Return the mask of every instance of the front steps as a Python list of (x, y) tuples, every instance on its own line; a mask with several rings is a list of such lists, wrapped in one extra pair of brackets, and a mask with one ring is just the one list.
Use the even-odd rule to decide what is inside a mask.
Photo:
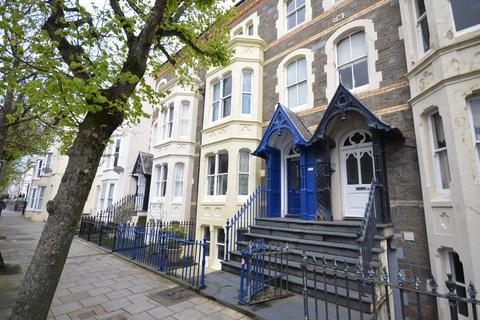
[[(267, 246), (284, 247), (288, 246), (289, 250), (288, 258), (289, 290), (299, 293), (303, 292), (303, 285), (301, 269), (301, 263), (305, 254), (311, 262), (314, 256), (319, 265), (326, 264), (332, 268), (336, 262), (338, 271), (336, 278), (332, 272), (317, 273), (317, 295), (323, 299), (333, 302), (337, 301), (340, 305), (349, 306), (356, 310), (368, 313), (371, 311), (371, 297), (358, 295), (358, 284), (355, 280), (349, 279), (348, 284), (349, 289), (347, 294), (347, 283), (344, 270), (349, 269), (349, 277), (354, 275), (354, 270), (359, 261), (359, 251), (360, 245), (357, 240), (362, 221), (308, 221), (291, 218), (258, 218), (255, 225), (250, 227), (250, 231), (245, 234), (245, 240), (238, 242), (238, 250), (230, 253), (230, 261), (222, 261), (222, 270), (238, 274), (240, 273), (241, 250), (247, 248), (250, 241), (264, 241)], [(381, 267), (380, 256), (384, 251), (379, 243), (392, 235), (392, 225), (383, 225), (377, 228), (376, 244), (372, 251), (373, 255), (371, 265), (375, 270)], [(307, 272), (309, 292), (314, 293), (313, 272)], [(324, 280), (327, 285), (327, 294), (323, 296)], [(337, 286), (337, 292), (335, 292), (335, 282)]]

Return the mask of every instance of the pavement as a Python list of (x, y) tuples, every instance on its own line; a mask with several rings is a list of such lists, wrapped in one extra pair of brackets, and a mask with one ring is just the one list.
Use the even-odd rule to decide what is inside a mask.
[[(235, 310), (179, 285), (155, 273), (79, 240), (75, 239), (72, 244), (69, 255), (50, 309), (48, 319), (63, 320), (101, 319), (116, 320), (136, 319), (149, 320), (159, 319), (168, 320), (195, 320), (199, 319), (228, 320), (236, 319), (247, 320), (251, 318)], [(33, 222), (23, 217), (17, 212), (3, 211), (0, 217), (0, 249), (7, 265), (7, 272), (0, 273), (0, 319), (5, 319), (9, 313), (19, 284), (29, 264), (44, 225), (42, 222)]]

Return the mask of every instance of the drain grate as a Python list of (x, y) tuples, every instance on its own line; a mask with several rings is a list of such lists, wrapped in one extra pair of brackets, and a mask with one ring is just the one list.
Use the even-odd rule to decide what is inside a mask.
[(170, 289), (151, 294), (149, 297), (150, 299), (154, 300), (167, 307), (173, 305), (191, 299), (189, 298), (195, 297), (195, 293), (187, 288), (181, 287), (177, 287)]

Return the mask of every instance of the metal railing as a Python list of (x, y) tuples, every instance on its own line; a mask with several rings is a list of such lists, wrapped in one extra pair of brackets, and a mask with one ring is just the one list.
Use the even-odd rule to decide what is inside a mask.
[(136, 195), (130, 194), (125, 196), (116, 202), (112, 204), (105, 209), (98, 212), (97, 215), (97, 219), (107, 223), (126, 223), (130, 221), (131, 217), (136, 214), (136, 206), (135, 208), (136, 200)]
[(250, 242), (248, 248), (242, 251), (240, 278), (239, 304), (251, 304), (260, 303), (291, 295), (288, 291), (288, 248), (279, 248), (270, 246), (266, 246), (263, 242)]
[(362, 224), (360, 228), (359, 237), (358, 241), (362, 244), (359, 246), (360, 262), (365, 273), (369, 269), (372, 258), (372, 250), (375, 244), (375, 240), (377, 224), (378, 208), (379, 208), (377, 200), (378, 200), (378, 192), (379, 188), (374, 177), (372, 182)]
[(194, 239), (194, 225), (191, 221), (163, 224), (149, 224), (145, 226), (138, 226), (130, 224), (107, 223), (95, 217), (83, 217), (80, 224), (79, 237), (124, 256), (150, 268), (177, 278), (194, 287), (202, 289), (205, 287), (205, 280), (206, 252), (208, 244), (206, 239), (199, 241)]
[(233, 217), (227, 220), (225, 230), (226, 235), (225, 246), (225, 260), (229, 261), (231, 252), (237, 250), (238, 241), (245, 241), (245, 234), (249, 231), (249, 227), (254, 224), (257, 218), (265, 217), (266, 213), (266, 189), (260, 186), (255, 191)]
[[(324, 261), (305, 258), (301, 265), (303, 282), (304, 320), (353, 319), (389, 319), (431, 319), (436, 318), (435, 309), (426, 307), (429, 300), (432, 304), (434, 300), (448, 302), (451, 320), (457, 320), (461, 311), (466, 318), (477, 320), (477, 307), (480, 303), (476, 298), (477, 293), (474, 285), (470, 282), (463, 297), (457, 292), (458, 284), (452, 280), (452, 275), (448, 274), (445, 283), (448, 293), (440, 293), (435, 279), (421, 280), (416, 274), (410, 279), (406, 279), (403, 273), (398, 273), (396, 281), (392, 281), (387, 271), (377, 272), (370, 268), (367, 273), (364, 273), (360, 264), (352, 268), (346, 261), (338, 263), (334, 262), (333, 266), (329, 265)], [(399, 301), (394, 302), (394, 296), (397, 296)], [(422, 282), (428, 284), (422, 286)]]

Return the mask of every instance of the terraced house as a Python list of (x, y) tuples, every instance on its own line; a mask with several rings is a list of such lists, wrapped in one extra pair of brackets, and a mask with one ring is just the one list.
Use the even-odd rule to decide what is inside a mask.
[[(412, 110), (409, 104), (410, 95), (399, 1), (357, 1), (265, 0), (261, 1), (243, 1), (237, 4), (238, 16), (231, 26), (234, 56), (229, 67), (207, 70), (205, 82), (205, 99), (200, 164), (197, 227), (199, 236), (209, 239), (209, 257), (213, 266), (223, 259), (233, 241), (233, 248), (222, 265), (223, 270), (238, 272), (240, 265), (239, 250), (247, 245), (247, 241), (262, 240), (270, 244), (289, 246), (294, 251), (290, 282), (300, 290), (300, 278), (295, 278), (295, 261), (301, 261), (303, 249), (310, 255), (325, 257), (328, 263), (339, 261), (358, 262), (360, 245), (356, 240), (370, 197), (376, 205), (379, 236), (369, 250), (373, 252), (372, 265), (386, 268), (392, 273), (416, 274), (427, 280), (431, 273)], [(267, 205), (263, 216), (251, 221), (241, 217), (249, 214), (259, 198)], [(426, 309), (433, 306), (433, 300), (422, 301)]]

